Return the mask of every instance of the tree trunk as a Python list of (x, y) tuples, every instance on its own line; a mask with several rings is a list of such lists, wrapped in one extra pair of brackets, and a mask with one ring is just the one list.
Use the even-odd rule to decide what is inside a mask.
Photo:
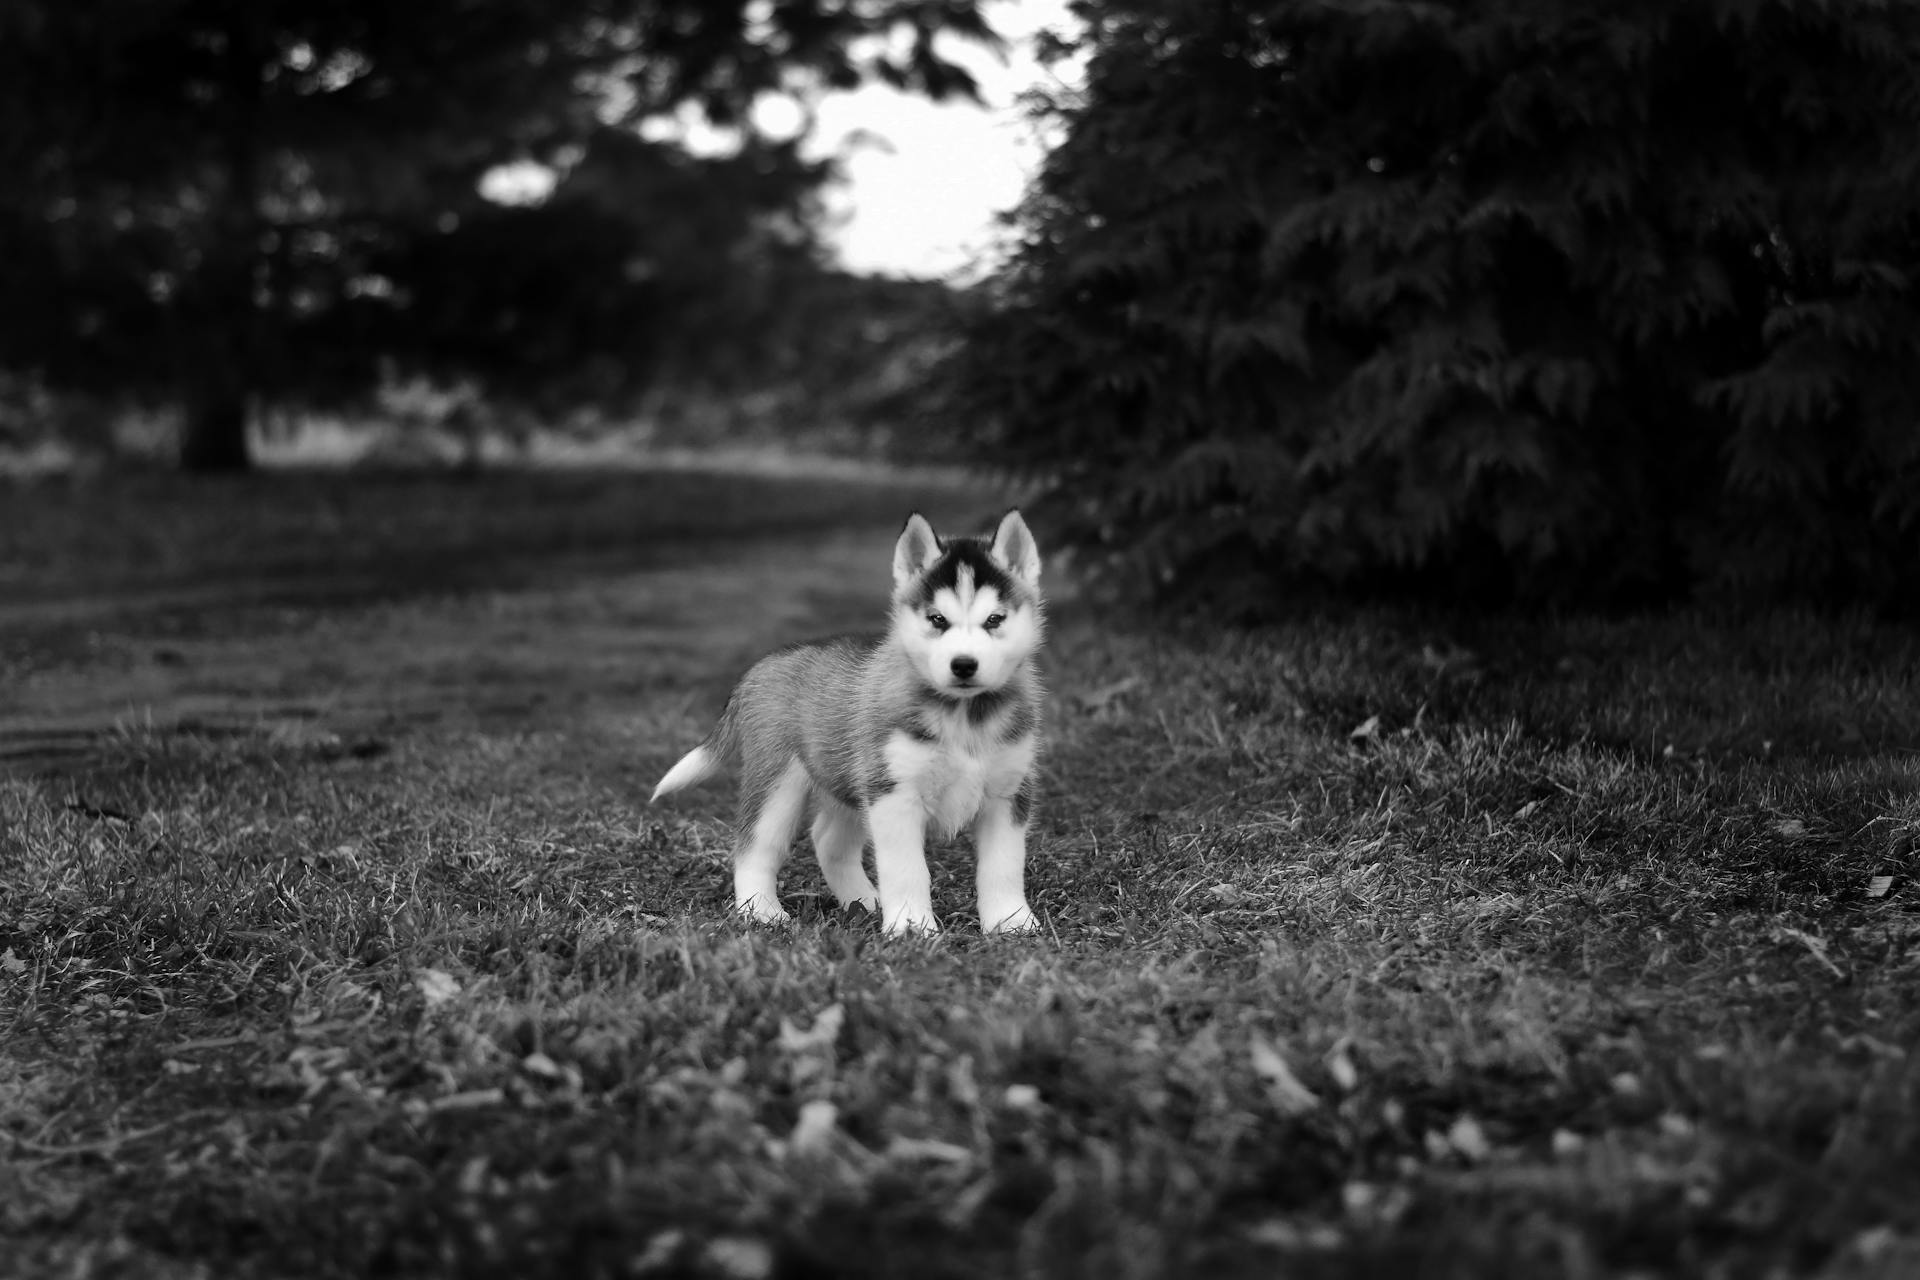
[(248, 425), (250, 394), (259, 377), (255, 280), (261, 264), (263, 218), (260, 205), (260, 121), (264, 40), (261, 14), (243, 6), (234, 14), (234, 25), (226, 34), (224, 113), (219, 136), (226, 179), (213, 212), (218, 236), (203, 265), (206, 307), (200, 341), (194, 344), (188, 380), (179, 463), (185, 472), (228, 473), (251, 470)]
[(180, 446), (179, 464), (183, 470), (193, 473), (234, 473), (250, 470), (252, 463), (248, 439), (247, 397), (243, 388), (227, 378), (218, 384), (202, 388), (187, 405)]

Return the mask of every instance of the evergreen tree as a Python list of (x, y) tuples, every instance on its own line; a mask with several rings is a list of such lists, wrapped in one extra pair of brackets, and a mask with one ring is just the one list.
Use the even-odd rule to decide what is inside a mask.
[(1340, 5), (1293, 0), (1122, 0), (1078, 7), (1085, 29), (1066, 46), (1089, 56), (1086, 89), (1045, 104), (1062, 137), (1017, 220), (1019, 243), (961, 362), (974, 416), (1016, 461), (1051, 482), (1070, 530), (1136, 577), (1239, 575), (1407, 583), (1440, 590), (1619, 600), (1716, 586), (1742, 592), (1907, 597), (1920, 582), (1920, 326), (1914, 308), (1920, 202), (1920, 7), (1845, 0), (1645, 0), (1597, 7), (1574, 0), (1386, 0)]

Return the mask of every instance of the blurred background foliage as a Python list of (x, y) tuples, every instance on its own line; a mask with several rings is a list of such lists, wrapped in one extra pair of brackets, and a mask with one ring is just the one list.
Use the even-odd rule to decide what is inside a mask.
[[(801, 158), (798, 138), (768, 139), (751, 127), (750, 106), (764, 93), (818, 94), (876, 79), (938, 98), (975, 92), (969, 73), (941, 54), (940, 38), (997, 43), (971, 0), (58, 0), (16, 0), (0, 12), (0, 225), (0, 361), (15, 429), (51, 404), (99, 417), (99, 398), (178, 408), (180, 460), (191, 470), (240, 470), (249, 464), (249, 425), (286, 408), (352, 404), (428, 381), (466, 415), (549, 421), (585, 410), (615, 417), (664, 392), (685, 405), (835, 383), (835, 415), (860, 417), (863, 396), (885, 400), (889, 386), (848, 386), (845, 367), (858, 355), (864, 380), (884, 383), (908, 341), (901, 315), (946, 305), (938, 287), (851, 278), (827, 265), (820, 194), (832, 165)], [(713, 126), (740, 130), (736, 151), (695, 156), (662, 123), (692, 112)], [(487, 189), (517, 168), (537, 185)]]
[[(834, 165), (750, 124), (762, 94), (829, 92), (875, 78), (938, 98), (974, 92), (943, 40), (996, 44), (979, 0), (15, 0), (0, 23), (0, 433), (121, 434), (145, 412), (172, 412), (188, 469), (238, 469), (289, 414), (353, 409), (472, 440), (558, 429), (590, 436), (641, 421), (653, 443), (776, 443), (957, 458), (1009, 468), (1038, 491), (1055, 540), (1121, 590), (1201, 590), (1231, 612), (1256, 615), (1325, 588), (1535, 605), (1798, 599), (1911, 612), (1920, 587), (1920, 7), (1861, 0), (1367, 0), (1085, 0), (1050, 50), (1085, 73), (1032, 103), (1055, 143), (1024, 204), (1008, 216), (1008, 258), (977, 287), (854, 276), (832, 265), (822, 197)], [(692, 112), (739, 135), (736, 150), (695, 155), (665, 122)], [(489, 188), (515, 170), (547, 175), (537, 189)]]

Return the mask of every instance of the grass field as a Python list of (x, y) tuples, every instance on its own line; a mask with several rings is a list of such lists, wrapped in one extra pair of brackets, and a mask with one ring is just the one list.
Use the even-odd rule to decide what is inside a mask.
[(1913, 879), (1920, 819), (1920, 640), (1855, 619), (1475, 621), (1371, 612), (1230, 634), (1059, 605), (1049, 675), (1055, 693), (1031, 884), (1040, 937), (981, 939), (963, 846), (935, 856), (938, 939), (885, 940), (871, 919), (834, 910), (803, 850), (784, 881), (792, 929), (747, 929), (730, 920), (725, 787), (646, 807), (653, 779), (704, 731), (732, 676), (766, 646), (879, 620), (891, 537), (909, 503), (950, 524), (997, 511), (995, 493), (849, 482), (530, 476), (278, 477), (200, 486), (162, 477), (0, 488), (0, 1228), (0, 1272), (11, 1276), (1434, 1277), (1920, 1276), (1920, 918)]

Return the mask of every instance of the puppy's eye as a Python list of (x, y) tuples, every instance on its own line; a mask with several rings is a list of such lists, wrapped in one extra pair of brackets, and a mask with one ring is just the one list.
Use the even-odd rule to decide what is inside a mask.
[(950, 623), (943, 615), (937, 612), (927, 614), (927, 621), (937, 632), (943, 632), (949, 629)]
[(996, 613), (989, 616), (983, 624), (985, 631), (992, 632), (996, 630), (1005, 622), (1005, 615), (1001, 613)]

